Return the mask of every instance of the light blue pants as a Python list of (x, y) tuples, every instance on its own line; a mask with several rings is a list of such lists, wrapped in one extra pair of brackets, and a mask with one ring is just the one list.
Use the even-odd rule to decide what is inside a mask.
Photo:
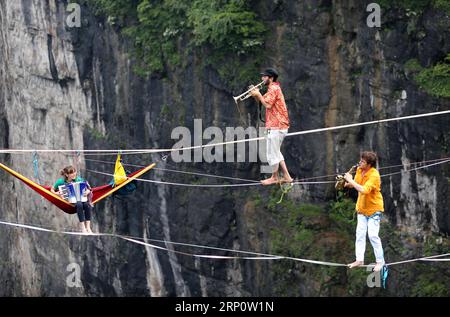
[(355, 246), (356, 260), (364, 262), (364, 256), (366, 245), (366, 235), (368, 234), (369, 239), (373, 248), (377, 263), (384, 263), (384, 257), (382, 245), (381, 240), (378, 235), (379, 233), (381, 217), (382, 216), (381, 212), (378, 212), (369, 217), (359, 214), (357, 219), (358, 219), (356, 231), (356, 239)]

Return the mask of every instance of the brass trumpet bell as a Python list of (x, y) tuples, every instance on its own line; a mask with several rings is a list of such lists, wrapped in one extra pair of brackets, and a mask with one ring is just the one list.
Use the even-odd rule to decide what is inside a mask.
[(261, 87), (265, 82), (263, 81), (258, 84), (259, 85), (253, 86), (254, 85), (249, 86), (249, 89), (243, 93), (237, 96), (233, 96), (233, 98), (236, 104), (239, 102), (237, 101), (242, 101), (251, 97), (251, 91), (252, 91)]

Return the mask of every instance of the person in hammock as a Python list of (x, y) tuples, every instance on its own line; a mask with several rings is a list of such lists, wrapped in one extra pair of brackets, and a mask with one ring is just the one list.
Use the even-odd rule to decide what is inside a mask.
[[(68, 166), (60, 171), (61, 178), (59, 178), (51, 188), (52, 192), (62, 196), (62, 193), (59, 192), (59, 186), (66, 185), (75, 182), (86, 182), (87, 184), (87, 188), (82, 195), (88, 196), (91, 192), (91, 188), (88, 183), (81, 177), (77, 175), (77, 171), (75, 167), (71, 166)], [(75, 205), (77, 214), (80, 222), (80, 226), (81, 232), (86, 233), (92, 233), (91, 227), (91, 218), (92, 206), (89, 201), (85, 202), (78, 201)]]

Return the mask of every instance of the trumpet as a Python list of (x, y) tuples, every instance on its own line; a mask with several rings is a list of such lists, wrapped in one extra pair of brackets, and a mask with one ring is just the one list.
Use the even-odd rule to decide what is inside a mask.
[(253, 86), (254, 85), (249, 86), (249, 89), (243, 93), (238, 96), (234, 97), (235, 102), (237, 105), (238, 101), (242, 101), (250, 97), (251, 96), (250, 92), (255, 89), (257, 89), (265, 83), (264, 81), (263, 81), (258, 84), (259, 85)]

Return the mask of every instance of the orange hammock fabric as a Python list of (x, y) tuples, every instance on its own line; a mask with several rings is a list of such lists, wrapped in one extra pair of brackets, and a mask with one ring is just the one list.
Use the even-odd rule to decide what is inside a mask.
[[(4, 169), (4, 170), (20, 180), (43, 197), (66, 213), (72, 214), (76, 213), (75, 206), (72, 204), (66, 201), (56, 194), (52, 193), (49, 186), (43, 186), (36, 183), (17, 172), (0, 163), (0, 168)], [(93, 188), (92, 187), (93, 196), (92, 203), (94, 204), (102, 200), (132, 181), (145, 173), (154, 167), (156, 163), (152, 163), (146, 167), (135, 172), (131, 174), (127, 175), (127, 180), (116, 186), (109, 184)]]

